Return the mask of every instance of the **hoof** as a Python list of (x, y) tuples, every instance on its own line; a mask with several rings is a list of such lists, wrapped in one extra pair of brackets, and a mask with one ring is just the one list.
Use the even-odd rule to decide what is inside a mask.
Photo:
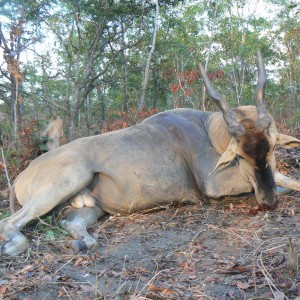
[(21, 236), (16, 236), (16, 237), (1, 244), (0, 245), (0, 256), (8, 255), (13, 257), (18, 255), (24, 252), (28, 249), (29, 245), (28, 241), (26, 237), (19, 235)]
[(82, 240), (73, 240), (71, 244), (71, 246), (75, 254), (77, 254), (82, 251), (87, 249), (86, 245), (85, 244)]

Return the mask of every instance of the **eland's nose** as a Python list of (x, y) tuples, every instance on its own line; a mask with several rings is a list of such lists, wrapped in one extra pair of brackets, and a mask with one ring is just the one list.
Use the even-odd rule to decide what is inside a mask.
[(262, 199), (263, 206), (268, 209), (273, 210), (277, 207), (279, 201), (277, 197), (276, 196), (272, 196), (270, 197), (264, 197), (263, 201)]

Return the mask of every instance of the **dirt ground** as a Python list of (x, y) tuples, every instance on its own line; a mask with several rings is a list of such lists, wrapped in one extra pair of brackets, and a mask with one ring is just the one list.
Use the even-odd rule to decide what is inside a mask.
[[(89, 230), (98, 239), (99, 248), (73, 256), (70, 246), (71, 239), (57, 227), (55, 218), (47, 217), (40, 221), (31, 224), (24, 230), (32, 245), (28, 252), (15, 258), (1, 257), (0, 266), (0, 299), (120, 299), (124, 300), (161, 299), (253, 299), (300, 299), (300, 280), (297, 273), (300, 238), (300, 193), (293, 192), (280, 197), (280, 205), (273, 211), (263, 211), (256, 209), (256, 203), (252, 198), (241, 201), (191, 205), (169, 206), (155, 211), (123, 217), (107, 216)], [(281, 159), (278, 166), (285, 172), (292, 174), (294, 178), (300, 179), (299, 164), (294, 157), (300, 157), (299, 152), (281, 152), (290, 162), (289, 169)], [(9, 204), (3, 201), (1, 213), (5, 214)]]

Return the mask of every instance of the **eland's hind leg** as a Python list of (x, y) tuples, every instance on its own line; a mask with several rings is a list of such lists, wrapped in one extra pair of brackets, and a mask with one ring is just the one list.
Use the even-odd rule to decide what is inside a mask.
[[(1, 236), (4, 241), (0, 245), (0, 255), (7, 255), (14, 256), (19, 254), (23, 252), (28, 248), (29, 244), (27, 239), (20, 231), (27, 223), (44, 214), (35, 213), (34, 207), (26, 205), (17, 212), (9, 217), (5, 219), (0, 221), (0, 232)], [(57, 205), (52, 204), (53, 208)]]
[[(28, 240), (20, 231), (26, 224), (32, 220), (44, 215), (59, 205), (62, 204), (72, 196), (87, 186), (92, 179), (93, 173), (83, 164), (79, 164), (75, 165), (65, 166), (63, 173), (64, 176), (60, 178), (59, 176), (53, 177), (50, 185), (49, 178), (45, 172), (41, 172), (36, 176), (36, 180), (30, 182), (30, 186), (22, 187), (22, 177), (20, 177), (16, 183), (17, 198), (22, 196), (17, 193), (26, 194), (26, 201), (24, 201), (24, 205), (19, 211), (0, 222), (0, 234), (3, 240), (4, 240), (0, 246), (0, 254), (14, 256), (24, 251), (28, 248)], [(56, 174), (60, 173), (57, 170)]]

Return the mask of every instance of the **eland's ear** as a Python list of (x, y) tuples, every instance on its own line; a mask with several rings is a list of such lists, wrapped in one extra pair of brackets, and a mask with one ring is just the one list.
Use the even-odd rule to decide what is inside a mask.
[(291, 136), (283, 134), (278, 133), (277, 136), (276, 145), (282, 146), (288, 148), (293, 148), (300, 147), (300, 140)]
[(237, 153), (237, 142), (235, 138), (232, 138), (227, 148), (223, 154), (222, 154), (217, 163), (216, 166), (212, 172), (212, 173), (216, 171), (218, 169), (220, 170), (224, 168), (228, 165), (233, 161), (235, 160)]

